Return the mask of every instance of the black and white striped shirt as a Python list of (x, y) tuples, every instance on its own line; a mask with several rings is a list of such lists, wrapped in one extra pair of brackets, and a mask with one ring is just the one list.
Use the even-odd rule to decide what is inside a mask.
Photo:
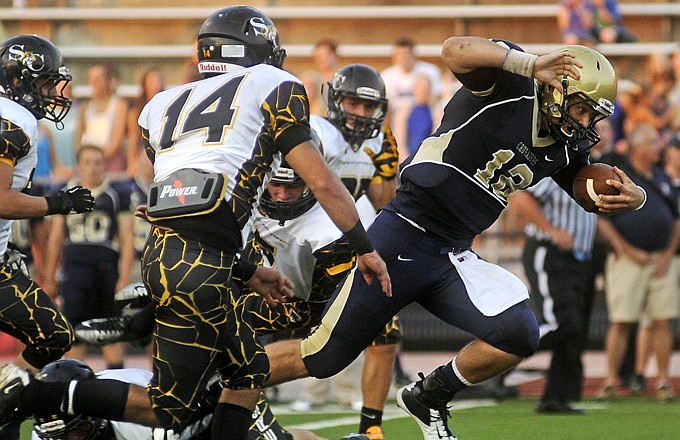
[[(569, 231), (574, 239), (574, 246), (573, 253), (575, 258), (580, 261), (590, 260), (597, 223), (597, 215), (584, 210), (564, 191), (550, 178), (546, 178), (527, 190), (539, 201), (543, 215), (547, 218), (554, 227)], [(534, 224), (529, 223), (525, 229), (526, 236), (549, 240), (548, 234), (540, 229)]]

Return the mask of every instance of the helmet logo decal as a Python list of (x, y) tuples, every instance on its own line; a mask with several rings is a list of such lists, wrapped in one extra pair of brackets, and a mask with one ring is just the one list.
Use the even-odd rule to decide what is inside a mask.
[(33, 72), (39, 72), (45, 68), (45, 64), (44, 55), (25, 51), (23, 45), (13, 45), (8, 49), (9, 55), (9, 60), (18, 62)]
[(345, 82), (347, 78), (346, 76), (336, 72), (333, 77), (332, 80), (332, 87), (334, 88), (338, 88)]
[(375, 98), (380, 98), (381, 96), (380, 92), (377, 90), (373, 88), (369, 87), (357, 87), (356, 92), (360, 97)]
[(267, 25), (262, 17), (256, 17), (251, 18), (249, 22), (255, 34), (264, 37), (268, 41), (273, 43), (276, 41), (277, 33), (276, 29), (273, 26)]

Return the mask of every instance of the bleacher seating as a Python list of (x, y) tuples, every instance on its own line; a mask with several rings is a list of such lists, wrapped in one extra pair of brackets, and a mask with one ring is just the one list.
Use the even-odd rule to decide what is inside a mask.
[[(548, 51), (559, 45), (559, 34), (555, 24), (556, 2), (543, 0), (511, 4), (491, 0), (447, 2), (443, 4), (417, 5), (411, 0), (371, 6), (342, 2), (343, 6), (318, 6), (303, 0), (263, 1), (251, 3), (262, 9), (277, 23), (283, 37), (281, 42), (290, 54), (285, 66), (296, 74), (310, 68), (312, 45), (318, 38), (331, 36), (341, 42), (339, 52), (345, 62), (366, 62), (380, 69), (390, 64), (391, 43), (397, 36), (410, 35), (418, 42), (417, 52), (422, 58), (440, 65), (439, 57), (441, 42), (451, 34), (468, 34), (506, 38), (519, 43), (529, 50), (539, 53)], [(0, 7), (5, 36), (20, 33), (37, 33), (52, 39), (61, 47), (77, 79), (83, 77), (88, 66), (97, 61), (109, 60), (118, 64), (122, 74), (125, 93), (135, 93), (135, 78), (149, 65), (159, 66), (166, 74), (170, 83), (181, 81), (179, 64), (193, 56), (195, 32), (204, 18), (222, 3), (205, 1), (203, 6), (179, 7), (183, 2), (172, 0), (156, 2), (157, 6), (137, 7), (143, 2), (131, 0), (73, 1), (63, 3), (88, 6), (62, 7)], [(611, 58), (624, 74), (633, 75), (645, 55), (658, 51), (669, 53), (675, 49), (675, 29), (680, 21), (680, 2), (659, 1), (646, 3), (622, 2), (621, 9), (626, 25), (641, 38), (641, 42), (600, 46), (600, 50)]]

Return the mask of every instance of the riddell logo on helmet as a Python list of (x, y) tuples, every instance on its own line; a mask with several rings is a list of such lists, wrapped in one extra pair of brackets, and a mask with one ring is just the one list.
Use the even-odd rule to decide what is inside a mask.
[(185, 204), (186, 196), (189, 196), (198, 194), (198, 186), (184, 186), (180, 180), (175, 180), (172, 185), (164, 185), (159, 196), (159, 199), (170, 197), (176, 197), (181, 204)]
[(230, 68), (229, 66), (225, 65), (225, 63), (213, 62), (201, 62), (198, 66), (199, 73), (220, 72), (229, 72)]

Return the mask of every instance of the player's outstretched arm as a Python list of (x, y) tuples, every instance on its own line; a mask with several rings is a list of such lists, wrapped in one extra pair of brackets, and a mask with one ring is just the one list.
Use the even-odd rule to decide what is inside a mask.
[(286, 156), (286, 160), (301, 177), (310, 188), (321, 205), (335, 224), (346, 236), (350, 244), (355, 250), (359, 256), (359, 268), (368, 283), (372, 283), (375, 275), (378, 279), (385, 294), (391, 297), (391, 282), (385, 263), (375, 250), (359, 219), (354, 201), (344, 185), (328, 166), (326, 162), (312, 142), (308, 141), (293, 148)]

